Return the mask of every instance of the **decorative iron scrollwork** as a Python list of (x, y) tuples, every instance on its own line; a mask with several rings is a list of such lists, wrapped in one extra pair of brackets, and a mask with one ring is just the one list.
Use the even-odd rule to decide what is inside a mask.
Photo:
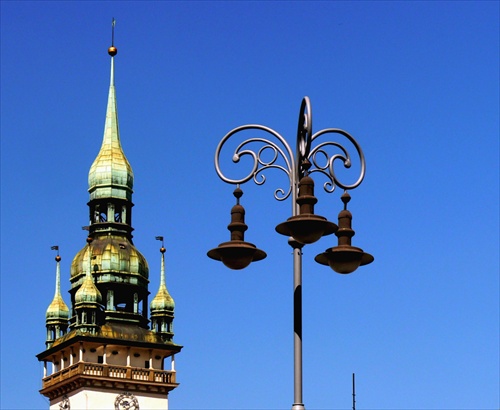
[[(276, 199), (281, 201), (287, 199), (296, 189), (298, 182), (306, 173), (322, 173), (327, 179), (323, 186), (326, 192), (333, 192), (336, 186), (346, 190), (355, 189), (362, 181), (365, 174), (365, 159), (360, 146), (350, 134), (343, 130), (336, 128), (329, 128), (321, 130), (313, 134), (312, 121), (312, 111), (310, 99), (306, 96), (302, 101), (299, 114), (295, 155), (284, 137), (274, 130), (266, 126), (254, 124), (245, 125), (235, 128), (225, 135), (217, 146), (215, 154), (215, 166), (217, 174), (224, 182), (232, 184), (242, 184), (252, 179), (259, 186), (266, 182), (265, 170), (276, 169), (283, 171), (288, 177), (290, 185), (286, 188), (276, 188), (274, 195)], [(226, 176), (222, 170), (220, 160), (222, 148), (231, 137), (239, 133), (252, 130), (264, 132), (271, 135), (273, 139), (257, 136), (251, 137), (238, 144), (232, 155), (232, 161), (237, 164), (242, 158), (247, 157), (251, 159), (249, 172), (242, 178), (233, 179)], [(340, 160), (346, 170), (352, 166), (351, 156), (348, 150), (339, 142), (328, 141), (320, 143), (315, 147), (311, 146), (317, 138), (327, 134), (338, 134), (346, 138), (354, 147), (359, 158), (360, 172), (358, 179), (352, 185), (342, 182), (335, 171), (334, 165)], [(326, 148), (333, 147), (341, 151), (331, 155)], [(259, 148), (254, 147), (253, 144), (261, 144)]]

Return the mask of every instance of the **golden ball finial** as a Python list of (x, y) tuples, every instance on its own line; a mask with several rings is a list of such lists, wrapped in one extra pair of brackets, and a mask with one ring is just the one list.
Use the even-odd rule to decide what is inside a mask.
[(112, 46), (108, 48), (108, 54), (113, 57), (117, 54), (117, 48), (113, 46)]
[(166, 248), (162, 246), (160, 249), (160, 251), (162, 254), (166, 252)]
[(61, 260), (61, 258), (58, 254), (55, 258), (56, 262), (60, 262)]

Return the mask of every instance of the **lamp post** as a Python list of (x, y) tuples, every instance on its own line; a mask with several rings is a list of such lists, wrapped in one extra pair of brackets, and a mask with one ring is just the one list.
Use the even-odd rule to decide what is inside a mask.
[[(294, 401), (291, 410), (304, 410), (302, 391), (302, 247), (315, 242), (323, 236), (335, 233), (339, 244), (316, 256), (315, 260), (320, 264), (330, 266), (334, 271), (344, 274), (351, 273), (360, 266), (371, 263), (375, 258), (358, 247), (351, 246), (351, 239), (354, 234), (351, 224), (352, 214), (346, 209), (350, 198), (348, 192), (361, 184), (365, 174), (365, 161), (363, 153), (357, 141), (347, 132), (336, 128), (327, 128), (312, 134), (312, 112), (309, 97), (304, 97), (300, 106), (295, 154), (285, 139), (276, 131), (266, 126), (253, 124), (236, 127), (223, 137), (217, 147), (215, 154), (215, 166), (217, 174), (224, 182), (236, 185), (234, 193), (236, 204), (231, 210), (231, 223), (227, 226), (231, 233), (230, 241), (222, 243), (207, 253), (210, 258), (223, 262), (227, 267), (237, 270), (245, 268), (252, 262), (264, 259), (268, 255), (251, 243), (244, 241), (244, 233), (247, 228), (244, 219), (245, 211), (239, 200), (243, 194), (240, 185), (253, 179), (258, 186), (267, 182), (263, 172), (270, 169), (278, 169), (288, 175), (289, 185), (287, 189), (278, 188), (273, 195), (277, 201), (284, 201), (291, 196), (292, 208), (292, 216), (276, 226), (276, 231), (289, 237), (288, 241), (293, 250), (293, 264), (294, 356)], [(249, 138), (238, 145), (233, 153), (232, 162), (237, 163), (244, 157), (249, 157), (253, 162), (249, 173), (242, 178), (232, 179), (225, 176), (221, 169), (220, 157), (223, 146), (232, 136), (247, 130), (261, 131), (271, 135), (273, 139), (257, 136)], [(345, 191), (341, 198), (345, 208), (339, 213), (339, 226), (314, 213), (314, 206), (317, 200), (314, 194), (314, 182), (311, 175), (317, 173), (323, 175), (328, 181), (322, 186), (326, 192), (331, 193), (338, 187)], [(316, 139), (327, 134), (337, 134), (343, 136), (354, 146), (360, 161), (360, 175), (354, 184), (345, 184), (339, 180), (333, 168), (337, 161), (342, 161), (345, 168), (351, 168), (351, 157), (345, 147), (337, 142), (328, 141), (312, 146)], [(336, 148), (338, 152), (330, 156), (330, 148)], [(270, 153), (271, 160), (264, 160), (264, 154)], [(257, 150), (253, 150), (256, 143), (261, 147)]]

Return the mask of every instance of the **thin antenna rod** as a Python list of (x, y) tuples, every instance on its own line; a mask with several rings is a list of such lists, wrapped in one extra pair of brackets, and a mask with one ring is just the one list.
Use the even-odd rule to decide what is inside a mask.
[(114, 46), (114, 29), (116, 22), (115, 18), (113, 16), (112, 21), (112, 42), (111, 46)]
[(356, 407), (355, 390), (355, 373), (353, 373), (352, 376), (352, 391), (353, 401), (352, 410), (356, 410), (355, 405)]

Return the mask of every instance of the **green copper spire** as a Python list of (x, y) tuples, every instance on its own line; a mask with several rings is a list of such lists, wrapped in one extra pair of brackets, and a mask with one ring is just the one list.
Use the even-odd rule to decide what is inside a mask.
[(151, 313), (163, 312), (167, 311), (170, 312), (174, 312), (175, 304), (173, 299), (169, 293), (166, 286), (165, 273), (165, 249), (163, 246), (160, 250), (161, 254), (161, 263), (160, 284), (159, 289), (156, 295), (152, 301), (150, 305), (150, 309)]
[(69, 320), (69, 309), (62, 297), (60, 290), (60, 263), (61, 258), (59, 256), (55, 258), (57, 262), (56, 269), (56, 284), (54, 297), (46, 312), (46, 318), (48, 322), (55, 320)]
[(82, 284), (78, 290), (75, 295), (75, 304), (76, 306), (82, 303), (95, 303), (100, 304), (102, 301), (102, 296), (101, 294), (95, 285), (92, 279), (92, 275), (88, 271), (84, 279)]
[(118, 51), (113, 45), (108, 51), (111, 57), (111, 66), (110, 83), (106, 116), (103, 140), (101, 148), (89, 171), (88, 179), (90, 200), (102, 198), (118, 198), (131, 200), (133, 184), (133, 171), (122, 149), (120, 140), (117, 109), (116, 95), (114, 81), (114, 57)]
[(60, 289), (60, 262), (61, 258), (58, 254), (55, 259), (56, 261), (56, 277), (55, 292), (54, 297), (46, 312), (46, 316), (47, 322), (65, 320), (66, 322), (69, 318), (69, 309), (62, 297)]
[(92, 265), (91, 246), (92, 238), (87, 238), (88, 246), (87, 244), (88, 252), (88, 269), (86, 270), (85, 277), (82, 284), (78, 290), (75, 295), (75, 305), (77, 308), (79, 304), (100, 304), (102, 301), (102, 296), (100, 292), (94, 283), (92, 275)]
[(162, 241), (162, 246), (160, 250), (161, 254), (161, 273), (159, 290), (150, 305), (151, 328), (153, 332), (159, 334), (164, 342), (172, 342), (174, 334), (173, 331), (173, 324), (175, 303), (173, 299), (166, 288), (165, 273), (165, 257), (164, 255), (166, 250), (163, 245), (163, 237), (160, 236), (155, 239)]
[(46, 312), (46, 325), (47, 333), (46, 344), (47, 348), (51, 347), (55, 340), (66, 334), (69, 323), (69, 310), (61, 295), (60, 288), (60, 264), (61, 258), (58, 251), (58, 246), (53, 246), (51, 250), (57, 250), (56, 263), (56, 280), (54, 297)]
[[(76, 307), (83, 306), (77, 313), (78, 324), (73, 320), (71, 326), (76, 328), (87, 319), (95, 314), (99, 325), (106, 323), (135, 324), (147, 330), (149, 322), (147, 317), (149, 272), (147, 261), (133, 244), (132, 210), (133, 206), (132, 200), (133, 174), (131, 167), (121, 147), (118, 122), (114, 81), (114, 58), (118, 52), (113, 44), (108, 50), (111, 60), (110, 84), (104, 134), (100, 150), (89, 171), (89, 191), (90, 195), (89, 208), (88, 244), (73, 259), (70, 279), (72, 286), (70, 292)], [(92, 259), (91, 265), (88, 258)]]
[(74, 323), (75, 328), (79, 329), (81, 332), (86, 333), (96, 334), (99, 328), (102, 316), (102, 296), (99, 290), (95, 284), (91, 269), (92, 265), (91, 247), (92, 237), (87, 237), (88, 257), (88, 267), (83, 282), (75, 294), (74, 301), (74, 307), (76, 315), (76, 323)]

